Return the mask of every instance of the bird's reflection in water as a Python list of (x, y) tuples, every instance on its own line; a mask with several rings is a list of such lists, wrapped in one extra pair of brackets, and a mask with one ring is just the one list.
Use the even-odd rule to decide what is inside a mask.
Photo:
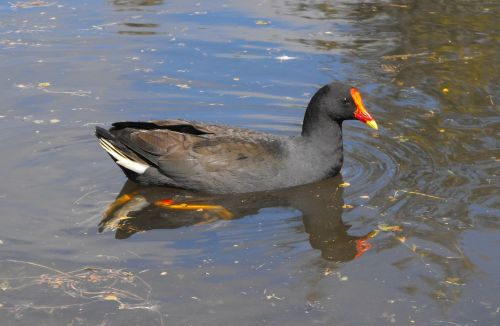
[(371, 247), (368, 240), (375, 235), (376, 231), (360, 236), (350, 235), (348, 232), (350, 225), (345, 224), (342, 219), (343, 201), (343, 188), (339, 186), (342, 182), (341, 177), (337, 177), (316, 183), (292, 188), (257, 193), (226, 195), (206, 195), (181, 189), (150, 187), (141, 187), (130, 181), (126, 182), (116, 200), (108, 208), (99, 226), (99, 232), (106, 230), (115, 230), (115, 238), (120, 239), (125, 239), (138, 232), (156, 229), (171, 229), (210, 223), (223, 219), (230, 220), (257, 214), (261, 208), (278, 207), (292, 207), (301, 211), (305, 230), (309, 235), (309, 241), (312, 248), (320, 250), (323, 258), (334, 261), (345, 262), (360, 256)]

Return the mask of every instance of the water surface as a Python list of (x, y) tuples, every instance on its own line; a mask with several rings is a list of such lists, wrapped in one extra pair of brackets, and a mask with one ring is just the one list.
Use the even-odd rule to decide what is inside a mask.
[[(496, 1), (262, 1), (256, 2), (129, 0), (12, 1), (0, 4), (0, 89), (1, 209), (0, 314), (3, 325), (233, 325), (308, 325), (498, 325), (499, 319), (498, 147), (500, 84), (500, 26), (497, 22), (500, 8)], [(333, 80), (356, 85), (381, 129), (375, 132), (357, 121), (344, 124), (345, 161), (341, 176), (311, 185), (259, 194), (211, 196), (170, 189), (140, 188), (128, 182), (99, 146), (92, 133), (95, 125), (108, 126), (112, 121), (180, 118), (236, 125), (288, 136), (299, 133), (305, 105), (318, 87)], [(202, 210), (173, 210), (157, 204), (166, 199), (191, 205), (212, 205)], [(127, 194), (132, 200), (114, 209), (101, 221), (110, 203)]]

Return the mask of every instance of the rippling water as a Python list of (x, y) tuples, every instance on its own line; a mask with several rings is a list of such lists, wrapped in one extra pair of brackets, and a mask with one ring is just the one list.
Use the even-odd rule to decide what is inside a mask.
[[(0, 231), (0, 314), (3, 325), (207, 325), (222, 324), (449, 325), (497, 325), (499, 320), (498, 145), (500, 86), (498, 1), (334, 1), (212, 2), (147, 0), (69, 1), (13, 1), (0, 4), (0, 95), (1, 176), (0, 197), (2, 227)], [(96, 143), (92, 128), (115, 121), (179, 118), (237, 125), (287, 136), (299, 133), (305, 105), (318, 86), (333, 80), (350, 83), (360, 88), (366, 105), (381, 127), (377, 133), (354, 121), (344, 125), (345, 164), (340, 176), (315, 184), (260, 194), (209, 196), (171, 189), (140, 188), (127, 181)], [(180, 211), (161, 204), (166, 199), (193, 208)]]

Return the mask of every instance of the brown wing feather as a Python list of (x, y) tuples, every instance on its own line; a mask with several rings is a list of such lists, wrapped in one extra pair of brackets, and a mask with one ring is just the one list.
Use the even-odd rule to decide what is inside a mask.
[(134, 132), (131, 136), (132, 141), (133, 141), (145, 151), (156, 155), (161, 156), (180, 149), (188, 149), (193, 144), (192, 138), (188, 135), (167, 130), (152, 130), (150, 131), (142, 131)]
[(261, 137), (265, 135), (260, 132), (248, 129), (242, 128), (238, 128), (230, 126), (209, 124), (192, 121), (178, 119), (176, 120), (158, 120), (151, 122), (161, 127), (172, 128), (171, 130), (175, 131), (176, 127), (185, 126), (190, 126), (195, 130), (199, 131), (199, 135), (206, 134), (211, 134), (217, 137), (230, 137), (241, 138), (243, 139), (249, 137)]
[(160, 172), (187, 188), (210, 190), (208, 187), (224, 187), (228, 179), (238, 180), (243, 179), (257, 184), (264, 179), (274, 177), (279, 173), (281, 160), (279, 156), (283, 154), (283, 141), (279, 137), (246, 129), (204, 124), (181, 120), (152, 121), (145, 128), (126, 126), (121, 130), (127, 140), (127, 146), (141, 154), (149, 157), (151, 162), (157, 166)]
[[(245, 184), (241, 184), (242, 189), (252, 183), (260, 184), (264, 179), (273, 178), (280, 172), (282, 160), (278, 157), (282, 151), (277, 149), (281, 144), (276, 141), (270, 141), (261, 139), (237, 136), (233, 137), (208, 135), (197, 137), (191, 148), (187, 150), (171, 152), (159, 159), (159, 169), (166, 175), (177, 181), (196, 189), (201, 189), (205, 187), (216, 187), (221, 189), (232, 180), (236, 182), (240, 180), (250, 180)], [(265, 138), (264, 134), (259, 135)]]

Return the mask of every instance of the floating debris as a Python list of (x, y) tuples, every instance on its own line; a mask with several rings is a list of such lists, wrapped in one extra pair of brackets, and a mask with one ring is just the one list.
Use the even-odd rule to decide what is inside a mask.
[(426, 194), (418, 192), (413, 191), (401, 190), (402, 189), (395, 191), (394, 195), (392, 196), (395, 198), (397, 198), (398, 193), (401, 192), (409, 194), (417, 195), (426, 197), (435, 199), (444, 200), (446, 199), (438, 196)]
[(49, 2), (43, 1), (37, 0), (39, 1), (19, 1), (15, 3), (9, 3), (12, 9), (17, 9), (19, 8), (24, 9), (36, 7), (46, 7), (51, 6), (56, 4), (58, 2)]
[(75, 91), (58, 91), (50, 90), (46, 88), (39, 88), (43, 91), (47, 93), (58, 94), (64, 94), (74, 96), (78, 96), (82, 97), (87, 96), (89, 96), (93, 93), (90, 91), (79, 90)]
[(323, 274), (325, 276), (329, 276), (333, 274), (334, 273), (330, 268), (326, 268)]
[(416, 53), (412, 54), (412, 53), (405, 54), (401, 54), (384, 56), (383, 55), (382, 59), (387, 60), (406, 60), (412, 57), (418, 57), (427, 56), (431, 56), (429, 57), (435, 56), (435, 53), (433, 52), (424, 52), (422, 53)]
[(383, 64), (382, 63), (381, 67), (384, 72), (390, 72), (392, 73), (397, 72), (399, 71), (399, 67), (395, 65)]
[(103, 300), (110, 301), (115, 301), (119, 302), (119, 299), (117, 295), (113, 293), (106, 295), (103, 297)]
[(390, 3), (392, 4), (388, 4), (388, 6), (393, 7), (407, 9), (408, 7), (408, 5), (402, 4), (396, 4)]
[(335, 271), (328, 267), (324, 270), (323, 275), (327, 277), (330, 276), (334, 275), (335, 276), (339, 279), (337, 280), (344, 282), (349, 280), (349, 277), (341, 274), (339, 271)]
[(398, 140), (398, 141), (402, 143), (407, 142), (410, 140), (408, 137), (402, 135), (400, 136), (392, 137), (394, 138)]
[(401, 232), (402, 230), (402, 228), (401, 227), (397, 225), (379, 224), (378, 227), (379, 230), (387, 232)]
[(338, 186), (343, 188), (351, 186), (352, 185), (348, 182), (344, 182), (340, 184), (340, 185)]
[(15, 87), (23, 89), (26, 89), (34, 87), (34, 85), (30, 84), (16, 84)]
[(52, 85), (48, 82), (41, 82), (37, 84), (30, 84), (32, 83), (24, 84), (15, 84), (14, 86), (21, 89), (27, 89), (36, 88), (43, 91), (44, 92), (54, 94), (64, 94), (74, 96), (89, 96), (93, 93), (90, 91), (79, 90), (73, 91), (59, 91), (48, 89), (48, 87)]
[(454, 285), (462, 286), (465, 285), (465, 282), (461, 279), (457, 277), (447, 277), (445, 281), (445, 283), (449, 284)]
[(271, 21), (259, 20), (258, 20), (254, 23), (257, 25), (270, 25), (271, 23)]
[(274, 293), (273, 293), (269, 295), (266, 295), (266, 299), (269, 300), (274, 299), (278, 300), (282, 300), (284, 299), (283, 297), (279, 297)]
[(119, 304), (118, 309), (142, 309), (156, 312), (157, 308), (149, 299), (153, 288), (140, 277), (129, 271), (122, 269), (91, 267), (85, 267), (68, 272), (33, 262), (7, 259), (0, 262), (4, 276), (6, 270), (18, 271), (20, 267), (27, 271), (31, 269), (34, 273), (25, 276), (15, 275), (7, 277), (0, 277), (0, 283), (2, 291), (12, 293), (29, 287), (39, 289), (45, 292), (50, 289), (64, 297), (63, 304), (59, 305), (39, 305), (35, 302), (12, 304), (7, 309), (18, 312), (28, 309), (46, 310), (50, 312), (77, 307), (82, 307), (97, 301), (114, 301)]

